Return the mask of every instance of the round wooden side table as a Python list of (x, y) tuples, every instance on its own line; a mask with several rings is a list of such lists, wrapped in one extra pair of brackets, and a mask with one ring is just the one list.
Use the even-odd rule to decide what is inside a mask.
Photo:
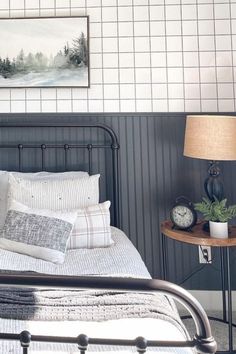
[(229, 237), (226, 239), (221, 239), (210, 237), (209, 233), (205, 232), (203, 229), (203, 222), (200, 222), (192, 228), (190, 232), (174, 229), (171, 220), (167, 220), (161, 223), (162, 243), (162, 256), (163, 278), (167, 281), (167, 263), (168, 259), (166, 243), (168, 237), (176, 241), (182, 242), (195, 245), (200, 245), (214, 247), (220, 247), (221, 279), (222, 302), (223, 306), (223, 317), (222, 322), (228, 323), (229, 345), (229, 351), (217, 352), (218, 353), (222, 353), (229, 354), (236, 353), (233, 348), (233, 334), (232, 327), (233, 329), (232, 316), (232, 295), (231, 280), (230, 257), (230, 247), (236, 246), (236, 226), (229, 226)]

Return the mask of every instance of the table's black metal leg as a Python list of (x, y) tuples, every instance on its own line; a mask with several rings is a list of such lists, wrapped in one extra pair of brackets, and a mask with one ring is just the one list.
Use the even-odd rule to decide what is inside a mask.
[(230, 251), (229, 247), (226, 247), (226, 261), (227, 271), (228, 295), (228, 320), (229, 338), (229, 351), (232, 352), (233, 350), (233, 344), (232, 319), (232, 298), (231, 285), (231, 281), (230, 262)]
[(223, 321), (225, 322), (227, 321), (227, 317), (226, 298), (226, 287), (225, 270), (225, 257), (224, 252), (221, 246), (220, 249), (220, 257), (221, 275), (222, 290), (222, 294), (223, 312)]
[(162, 250), (162, 277), (165, 281), (167, 278), (167, 259), (166, 242), (166, 238), (164, 234), (162, 232), (162, 237), (161, 242), (162, 242), (161, 246)]

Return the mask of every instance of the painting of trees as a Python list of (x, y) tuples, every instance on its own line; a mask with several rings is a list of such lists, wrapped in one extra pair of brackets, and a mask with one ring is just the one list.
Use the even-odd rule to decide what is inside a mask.
[(59, 50), (57, 54), (53, 57), (48, 57), (41, 52), (31, 53), (25, 54), (23, 49), (21, 49), (17, 56), (11, 60), (7, 57), (8, 58), (0, 58), (0, 75), (5, 78), (8, 78), (14, 75), (25, 72), (33, 71), (35, 72), (40, 71), (47, 70), (51, 68), (69, 68), (83, 66), (88, 66), (88, 56), (87, 41), (83, 32), (82, 31), (79, 37), (73, 39), (70, 47), (68, 41), (65, 45), (64, 48)]
[[(7, 86), (16, 83), (17, 87), (22, 85), (43, 86), (46, 82), (46, 86), (61, 85), (76, 86), (77, 81), (79, 87), (82, 82), (82, 86), (87, 87), (89, 75), (88, 76), (89, 64), (88, 41), (87, 35), (88, 31), (88, 20), (85, 15), (84, 17), (66, 18), (24, 19), (16, 19), (3, 22), (0, 21), (0, 26), (1, 36), (5, 34), (5, 47), (0, 45), (0, 86)], [(18, 33), (18, 29), (22, 34), (22, 40)], [(12, 40), (11, 45), (8, 44), (8, 38)], [(5, 24), (7, 24), (10, 31), (5, 29)], [(41, 26), (36, 27), (37, 23)], [(13, 38), (17, 35), (17, 39)], [(12, 32), (12, 37), (9, 36)], [(27, 32), (27, 26), (29, 27)]]

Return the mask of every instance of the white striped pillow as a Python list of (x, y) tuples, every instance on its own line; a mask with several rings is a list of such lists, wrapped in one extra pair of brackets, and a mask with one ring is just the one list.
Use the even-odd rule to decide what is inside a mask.
[(20, 203), (27, 205), (29, 207), (37, 209), (65, 210), (69, 210), (87, 207), (87, 206), (94, 205), (99, 203), (99, 179), (100, 175), (69, 179), (56, 179), (25, 180), (14, 176), (10, 173), (9, 180), (10, 186), (8, 200), (13, 199)]
[(8, 207), (8, 202), (9, 180), (9, 175), (11, 174), (18, 179), (30, 179), (34, 180), (39, 179), (69, 179), (67, 178), (74, 179), (84, 177), (88, 177), (89, 175), (87, 172), (79, 171), (55, 172), (57, 173), (42, 171), (40, 172), (30, 173), (14, 172), (4, 171), (0, 170), (0, 229), (3, 227)]
[(106, 202), (84, 208), (85, 209), (78, 210), (76, 220), (73, 229), (67, 245), (67, 249), (90, 248), (108, 247), (114, 243), (111, 237), (110, 216), (109, 207), (110, 209), (110, 201), (106, 201)]

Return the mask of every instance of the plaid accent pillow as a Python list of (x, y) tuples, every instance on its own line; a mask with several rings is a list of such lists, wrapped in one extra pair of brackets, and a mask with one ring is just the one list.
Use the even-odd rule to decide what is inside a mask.
[(109, 210), (110, 206), (110, 201), (106, 201), (106, 202), (91, 206), (78, 210), (76, 220), (70, 237), (68, 243), (67, 249), (90, 248), (108, 247), (114, 243), (111, 237), (110, 218), (110, 214)]

